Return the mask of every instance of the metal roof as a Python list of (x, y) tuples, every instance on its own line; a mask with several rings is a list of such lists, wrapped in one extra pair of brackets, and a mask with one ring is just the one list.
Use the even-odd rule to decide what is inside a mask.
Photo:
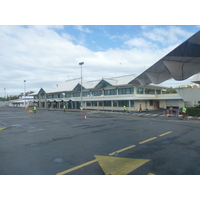
[[(103, 80), (108, 83), (112, 86), (120, 86), (129, 84), (129, 82), (135, 78), (135, 75), (128, 75), (124, 76), (109, 78), (102, 78), (101, 80), (87, 81), (83, 79), (82, 82), (82, 86), (86, 89), (95, 89), (96, 86)], [(42, 90), (41, 89), (45, 91), (45, 93), (56, 93), (60, 92), (60, 93), (69, 91), (73, 91), (78, 84), (81, 84), (81, 78), (77, 78), (79, 79), (75, 79), (69, 80), (63, 83), (56, 85), (58, 86), (50, 87), (43, 87), (38, 91)], [(32, 94), (32, 95), (36, 95), (40, 92)]]

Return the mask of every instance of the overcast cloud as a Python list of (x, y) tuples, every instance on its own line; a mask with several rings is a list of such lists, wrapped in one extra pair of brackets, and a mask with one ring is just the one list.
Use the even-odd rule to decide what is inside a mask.
[(79, 78), (81, 74), (79, 62), (84, 62), (83, 69), (83, 77), (87, 80), (93, 80), (131, 74), (138, 75), (148, 68), (196, 32), (199, 29), (193, 25), (191, 30), (182, 26), (137, 26), (137, 31), (127, 31), (133, 27), (119, 26), (116, 27), (112, 26), (46, 26), (41, 25), (37, 26), (12, 26), (0, 26), (0, 69), (3, 76), (0, 77), (0, 83), (1, 87), (0, 96), (4, 96), (4, 88), (6, 88), (7, 95), (18, 94), (24, 91), (24, 80), (26, 80), (26, 85), (27, 91), (37, 91), (42, 87), (50, 87), (63, 82), (68, 79)]

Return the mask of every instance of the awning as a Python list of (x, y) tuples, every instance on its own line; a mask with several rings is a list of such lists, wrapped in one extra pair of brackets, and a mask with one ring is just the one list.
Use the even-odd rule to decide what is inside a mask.
[(130, 82), (130, 84), (139, 85), (143, 86), (148, 85), (152, 83), (157, 84), (159, 84), (171, 78), (172, 78), (178, 81), (184, 80), (199, 72), (200, 72), (200, 31), (199, 31), (191, 37), (180, 45), (165, 56), (145, 71)]

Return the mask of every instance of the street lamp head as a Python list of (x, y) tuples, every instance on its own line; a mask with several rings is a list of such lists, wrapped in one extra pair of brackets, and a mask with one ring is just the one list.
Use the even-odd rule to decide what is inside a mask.
[(85, 62), (80, 62), (79, 65), (83, 65), (84, 63)]

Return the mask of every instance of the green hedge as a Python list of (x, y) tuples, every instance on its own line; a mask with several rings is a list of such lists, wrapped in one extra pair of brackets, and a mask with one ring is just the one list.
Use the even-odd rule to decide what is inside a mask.
[(196, 108), (190, 107), (192, 108), (187, 108), (188, 115), (191, 116), (196, 116), (200, 117), (200, 108)]

